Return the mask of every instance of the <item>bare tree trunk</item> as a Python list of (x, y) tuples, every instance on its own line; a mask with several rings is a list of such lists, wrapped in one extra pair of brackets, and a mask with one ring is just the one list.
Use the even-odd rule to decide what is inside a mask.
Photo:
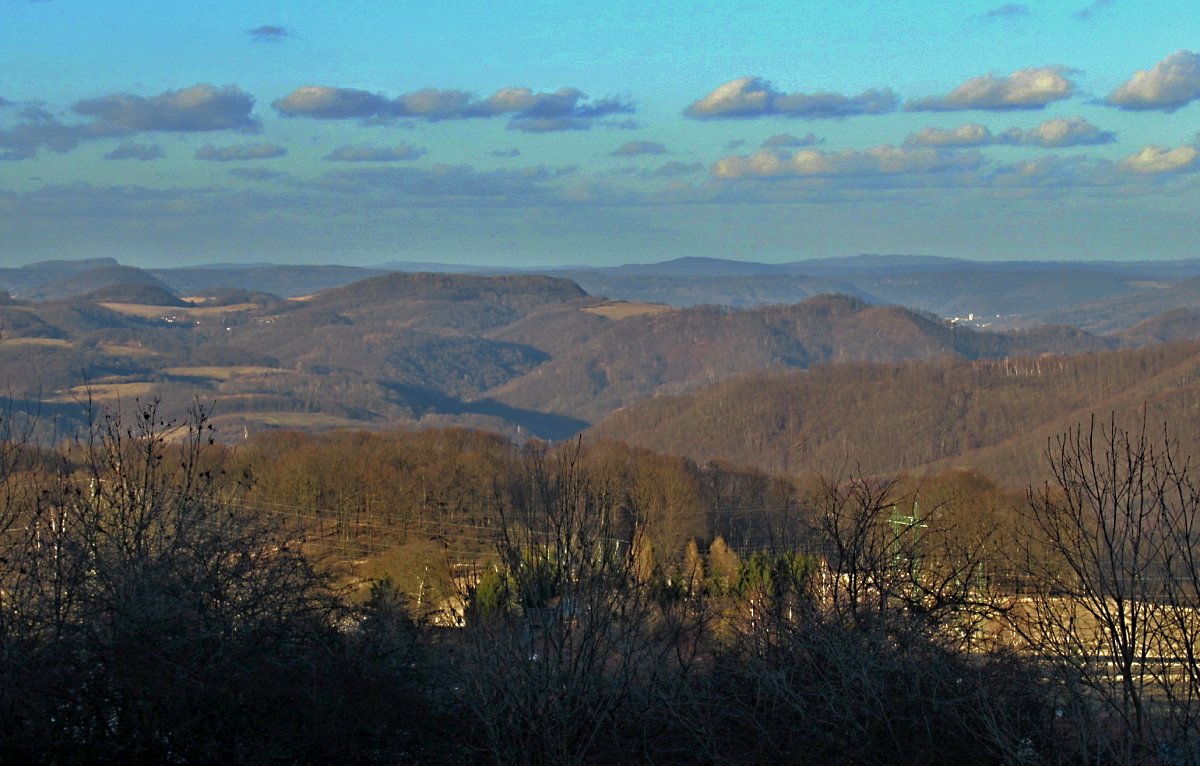
[(1066, 675), (1063, 688), (1083, 690), (1073, 705), (1084, 714), (1090, 705), (1098, 705), (1101, 719), (1119, 724), (1097, 727), (1110, 733), (1108, 742), (1093, 743), (1114, 758), (1158, 757), (1165, 753), (1185, 759), (1195, 757), (1198, 690), (1197, 640), (1200, 636), (1199, 589), (1200, 495), (1174, 441), (1164, 432), (1162, 439), (1151, 439), (1144, 424), (1133, 433), (1093, 419), (1089, 426), (1074, 429), (1050, 442), (1047, 452), (1054, 481), (1029, 494), (1024, 538), (1019, 548), (1024, 568), (1035, 584), (1036, 594), (1013, 613), (1013, 626), (1031, 651), (1051, 659)]

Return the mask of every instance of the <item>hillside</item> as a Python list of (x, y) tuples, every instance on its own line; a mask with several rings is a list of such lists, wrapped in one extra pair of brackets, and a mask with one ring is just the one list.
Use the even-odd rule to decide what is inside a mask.
[[(1200, 276), (1200, 260), (1148, 261), (978, 261), (959, 258), (869, 254), (771, 263), (715, 258), (686, 257), (655, 263), (636, 263), (607, 267), (560, 267), (540, 272), (574, 281), (590, 295), (625, 301), (664, 303), (679, 307), (722, 305), (747, 308), (796, 302), (825, 293), (849, 294), (871, 303), (900, 305), (946, 317), (975, 315), (975, 326), (1009, 327), (1068, 323), (1101, 333), (1118, 330), (1170, 309), (1197, 305), (1196, 291), (1186, 289), (1185, 281)], [(332, 265), (217, 264), (176, 268), (132, 269), (109, 258), (74, 261), (48, 261), (0, 271), (0, 289), (17, 299), (42, 300), (75, 297), (107, 285), (140, 283), (148, 278), (175, 295), (191, 297), (224, 290), (251, 289), (288, 298), (303, 297), (389, 273), (492, 274), (532, 274), (510, 266), (476, 266), (390, 261), (371, 267)]]
[[(431, 418), (438, 424), (465, 423), (506, 431), (518, 426), (557, 437), (578, 431), (585, 422), (478, 400), (480, 393), (528, 372), (550, 357), (532, 345), (487, 337), (488, 332), (551, 310), (585, 317), (585, 323), (610, 321), (581, 310), (597, 302), (566, 280), (532, 276), (490, 278), (461, 276), (389, 274), (289, 302), (265, 293), (222, 289), (206, 290), (193, 305), (151, 286), (103, 287), (92, 294), (105, 305), (81, 300), (0, 306), (0, 321), (5, 329), (0, 355), (6, 386), (22, 407), (67, 406), (90, 398), (101, 401), (161, 397), (183, 407), (194, 397), (220, 402), (217, 422), (227, 436), (243, 433), (247, 427), (293, 427), (316, 429), (340, 426), (382, 426)], [(145, 305), (155, 293), (164, 305)]]
[[(693, 391), (733, 376), (765, 370), (810, 369), (838, 363), (997, 359), (1020, 354), (1075, 354), (1187, 336), (1187, 316), (1166, 317), (1135, 335), (1100, 337), (1066, 326), (1049, 326), (1008, 333), (987, 332), (900, 307), (877, 305), (858, 297), (823, 295), (796, 303), (741, 310), (708, 306), (678, 309), (660, 304), (610, 301), (592, 297), (570, 279), (530, 275), (407, 274), (392, 272), (286, 301), (253, 285), (196, 291), (183, 301), (157, 284), (156, 278), (94, 288), (92, 300), (12, 301), (0, 306), (2, 382), (23, 407), (69, 406), (88, 398), (105, 402), (157, 396), (182, 408), (195, 397), (219, 403), (216, 423), (223, 438), (238, 438), (261, 428), (385, 427), (401, 423), (441, 426), (457, 424), (553, 439), (566, 438), (617, 409), (647, 398)], [(95, 271), (121, 268), (104, 264), (72, 273), (71, 280)]]
[(356, 321), (368, 321), (395, 327), (414, 327), (463, 333), (476, 333), (512, 323), (539, 307), (564, 303), (588, 297), (587, 293), (572, 281), (552, 277), (516, 275), (491, 277), (430, 273), (394, 273), (358, 281), (346, 286), (325, 290), (305, 301), (306, 309), (335, 312)]
[(970, 359), (1001, 356), (1025, 351), (1069, 353), (1112, 347), (1116, 343), (1059, 327), (1018, 334), (987, 333), (949, 324), (903, 308), (873, 306), (848, 296), (821, 296), (796, 304), (739, 311), (706, 307), (633, 317), (612, 325), (521, 378), (490, 392), (494, 398), (510, 404), (594, 420), (627, 403), (655, 395), (688, 390), (741, 372), (770, 368), (804, 368), (836, 362), (891, 361), (947, 356)]
[(521, 375), (547, 360), (547, 354), (530, 345), (485, 337), (486, 332), (522, 320), (537, 309), (588, 300), (585, 293), (572, 282), (544, 277), (481, 277), (460, 275), (395, 273), (328, 290), (230, 331), (239, 346), (276, 356), (288, 367), (316, 372), (353, 371), (369, 377), (429, 388), (456, 396), (479, 393)]
[(1200, 313), (1190, 308), (1177, 308), (1142, 321), (1131, 327), (1116, 334), (1128, 346), (1141, 346), (1187, 340), (1200, 340)]
[(18, 269), (0, 269), (0, 287), (16, 298), (32, 301), (66, 300), (81, 297), (99, 290), (144, 288), (159, 291), (166, 296), (173, 294), (168, 286), (145, 270), (119, 264), (111, 259), (94, 259), (81, 261), (55, 261), (31, 264)]
[(149, 269), (150, 273), (159, 279), (179, 295), (194, 295), (225, 288), (248, 288), (285, 297), (300, 297), (383, 274), (389, 270), (335, 265), (313, 266), (280, 264), (276, 265), (231, 265), (185, 268)]
[(160, 285), (151, 283), (143, 284), (114, 283), (78, 295), (78, 300), (95, 303), (123, 303), (180, 308), (192, 305)]
[[(932, 312), (942, 317), (965, 316), (970, 313), (1007, 321), (1011, 315), (1025, 316), (1083, 302), (1091, 302), (1140, 293), (1143, 278), (1117, 273), (1079, 269), (996, 270), (976, 267), (941, 271), (915, 271), (884, 275), (865, 274), (847, 278), (855, 287), (879, 300)], [(1059, 317), (1048, 315), (1040, 323), (1076, 324)]]
[(1183, 343), (1067, 357), (1048, 356), (976, 361), (943, 359), (895, 364), (842, 364), (801, 372), (757, 372), (717, 383), (690, 394), (660, 397), (627, 406), (589, 430), (590, 435), (702, 461), (720, 460), (770, 471), (834, 473), (857, 467), (871, 474), (956, 465), (974, 467), (1002, 481), (1021, 487), (1045, 470), (1041, 460), (1047, 438), (1095, 415), (1105, 420), (1113, 412), (1122, 423), (1133, 424), (1140, 418), (1143, 405), (1149, 425), (1167, 422), (1189, 451), (1200, 446), (1200, 343)]
[(1117, 332), (1169, 311), (1200, 307), (1200, 276), (1173, 283), (1161, 282), (1150, 283), (1137, 292), (1066, 306), (1036, 314), (1027, 319), (1032, 323), (1054, 322), (1073, 325), (1095, 332)]
[(16, 268), (0, 268), (0, 288), (14, 297), (22, 299), (44, 299), (44, 288), (54, 286), (72, 278), (79, 273), (98, 268), (119, 266), (118, 262), (110, 257), (90, 259), (44, 261), (32, 263)]
[(1148, 317), (1181, 306), (1196, 305), (1196, 294), (1185, 285), (1200, 272), (1200, 264), (1194, 261), (1117, 263), (1113, 262), (977, 262), (958, 259), (887, 256), (860, 256), (776, 264), (761, 264), (709, 259), (680, 259), (662, 263), (554, 272), (577, 281), (589, 293), (622, 300), (662, 302), (681, 307), (711, 304), (747, 308), (798, 301), (824, 293), (850, 294), (871, 303), (899, 305), (948, 318), (974, 316), (973, 325), (1007, 328), (1045, 324), (1070, 324), (1101, 333), (1121, 329)]
[(779, 273), (753, 274), (682, 274), (671, 271), (660, 273), (650, 270), (643, 274), (614, 271), (589, 270), (556, 272), (575, 281), (589, 293), (627, 301), (664, 303), (679, 307), (714, 305), (749, 308), (767, 305), (793, 303), (823, 294), (835, 293), (855, 296), (879, 304), (880, 300), (849, 281), (836, 279)]

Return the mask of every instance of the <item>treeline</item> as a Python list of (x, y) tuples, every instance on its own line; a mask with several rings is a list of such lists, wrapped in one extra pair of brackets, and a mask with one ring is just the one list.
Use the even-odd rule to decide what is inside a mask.
[(1009, 763), (1190, 762), (1196, 758), (1200, 668), (1189, 649), (1200, 634), (1200, 551), (1191, 532), (1200, 520), (1200, 495), (1183, 454), (1172, 440), (1103, 423), (1062, 435), (1048, 455), (1054, 483), (1027, 496), (1007, 494), (977, 472), (956, 472), (920, 479), (844, 474), (793, 480), (653, 454), (612, 443), (517, 446), (496, 436), (465, 431), (264, 435), (234, 449), (215, 443), (203, 408), (176, 424), (152, 406), (98, 414), (90, 431), (59, 448), (40, 449), (7, 418), (0, 459), (0, 758), (14, 762), (249, 763), (575, 763), (648, 762)]
[[(1019, 353), (1082, 353), (1114, 347), (1116, 342), (1069, 328), (1049, 327), (1018, 333), (992, 333), (952, 324), (926, 314), (894, 306), (872, 306), (859, 299), (841, 295), (821, 295), (799, 303), (743, 310), (706, 306), (626, 319), (609, 325), (542, 365), (534, 375), (524, 375), (490, 392), (506, 403), (595, 421), (615, 409), (660, 394), (689, 390), (733, 375), (770, 368), (801, 369), (843, 362), (890, 362), (951, 357), (962, 359), (996, 358)], [(558, 324), (546, 324), (547, 332)], [(533, 337), (528, 342), (541, 347)]]
[(1196, 384), (1200, 379), (1200, 344), (1180, 343), (1142, 349), (1069, 356), (1048, 355), (969, 361), (947, 359), (893, 364), (838, 364), (803, 372), (759, 372), (723, 381), (687, 395), (658, 397), (622, 408), (592, 430), (597, 438), (610, 438), (665, 453), (685, 455), (699, 461), (718, 459), (771, 472), (828, 472), (855, 465), (871, 474), (956, 465), (974, 466), (1008, 486), (1020, 487), (1047, 477), (1042, 456), (1047, 439), (1094, 413), (1115, 411), (1126, 428), (1144, 418), (1151, 422), (1170, 422), (1181, 436), (1191, 439), (1200, 424), (1200, 404)]
[[(427, 550), (431, 539), (440, 543), (442, 559), (469, 563), (494, 550), (506, 500), (525, 474), (528, 456), (539, 449), (536, 444), (521, 447), (497, 435), (460, 429), (380, 432), (340, 431), (314, 435), (292, 431), (262, 432), (230, 452), (227, 474), (247, 483), (242, 502), (249, 508), (300, 520), (335, 538), (342, 551), (366, 555), (410, 544)], [(639, 528), (665, 566), (679, 567), (689, 540), (705, 548), (718, 538), (737, 550), (754, 551), (772, 544), (778, 526), (796, 521), (820, 481), (817, 476), (795, 480), (712, 461), (698, 465), (690, 459), (654, 453), (615, 442), (574, 441), (580, 468), (603, 487), (611, 504), (637, 516)], [(1006, 523), (1022, 496), (1001, 491), (983, 474), (972, 471), (947, 471), (936, 476), (906, 478), (900, 483), (899, 504), (922, 503), (944, 515), (987, 528)]]

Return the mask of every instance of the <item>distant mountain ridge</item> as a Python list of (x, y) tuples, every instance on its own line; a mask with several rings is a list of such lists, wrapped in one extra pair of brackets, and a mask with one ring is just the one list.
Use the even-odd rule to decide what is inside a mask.
[[(1167, 310), (1197, 306), (1197, 299), (1182, 283), (1200, 276), (1200, 259), (1168, 261), (981, 261), (933, 256), (866, 254), (769, 263), (720, 258), (686, 257), (655, 263), (630, 263), (618, 266), (524, 269), (508, 265), (472, 266), (420, 262), (388, 261), (373, 267), (316, 265), (210, 264), (196, 267), (134, 270), (152, 277), (180, 298), (245, 287), (287, 298), (304, 296), (388, 273), (467, 273), (475, 275), (541, 274), (574, 280), (591, 295), (621, 300), (659, 302), (676, 306), (729, 305), (743, 308), (796, 302), (825, 293), (844, 293), (876, 304), (893, 304), (1000, 327), (1016, 327), (1048, 323), (1067, 323), (1106, 333), (1123, 329)], [(75, 261), (48, 261), (0, 271), (0, 290), (19, 300), (63, 299), (121, 282), (110, 274), (99, 281), (72, 282), (84, 271), (126, 269), (110, 258)], [(125, 274), (129, 284), (145, 284), (131, 272)]]
[[(858, 297), (825, 295), (794, 303), (737, 310), (714, 307), (674, 309), (661, 305), (616, 303), (591, 296), (569, 279), (534, 274), (478, 275), (389, 272), (297, 299), (283, 300), (267, 292), (220, 288), (198, 292), (190, 303), (161, 288), (153, 274), (120, 272), (125, 283), (92, 290), (90, 298), (0, 306), (5, 335), (0, 345), (0, 362), (18, 393), (29, 398), (48, 391), (52, 403), (66, 403), (85, 395), (79, 386), (90, 380), (89, 396), (100, 398), (156, 396), (185, 402), (194, 397), (219, 399), (222, 427), (235, 434), (252, 427), (380, 426), (402, 422), (469, 425), (563, 439), (612, 411), (643, 398), (691, 390), (724, 378), (763, 369), (800, 369), (851, 361), (951, 358), (974, 359), (1029, 352), (1079, 352), (1111, 348), (1123, 341), (1054, 327), (1004, 334), (983, 332), (901, 307), (876, 305)], [(129, 267), (101, 266), (107, 273)]]

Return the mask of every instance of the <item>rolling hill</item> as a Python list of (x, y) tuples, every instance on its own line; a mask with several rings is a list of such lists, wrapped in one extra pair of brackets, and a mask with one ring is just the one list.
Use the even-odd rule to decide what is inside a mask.
[[(258, 427), (381, 427), (404, 423), (471, 426), (560, 440), (639, 400), (696, 391), (729, 378), (764, 371), (819, 369), (833, 365), (932, 359), (948, 364), (1032, 354), (1075, 354), (1188, 337), (1195, 317), (1170, 315), (1128, 334), (1099, 337), (1067, 326), (1044, 326), (1016, 332), (990, 332), (944, 321), (933, 315), (846, 295), (819, 295), (800, 302), (743, 309), (703, 306), (686, 308), (598, 299), (567, 278), (521, 274), (494, 276), (390, 272), (292, 299), (280, 299), (249, 280), (239, 287), (198, 289), (182, 300), (165, 280), (108, 263), (70, 271), (54, 264), (68, 282), (94, 272), (123, 275), (132, 281), (94, 286), (87, 299), (34, 302), (10, 299), (0, 306), (0, 369), (13, 399), (65, 407), (89, 397), (103, 401), (158, 396), (183, 408), (193, 397), (217, 403), (222, 438), (237, 438)], [(686, 264), (666, 269), (696, 266), (723, 274), (729, 264)], [(225, 270), (247, 276), (256, 268)]]
[(1032, 324), (1049, 322), (1075, 325), (1093, 332), (1117, 332), (1175, 309), (1191, 309), (1200, 308), (1200, 276), (1175, 282), (1157, 282), (1145, 283), (1142, 289), (1132, 293), (1109, 296), (1108, 298), (1064, 306), (1040, 312), (1028, 317), (1027, 322)]
[(871, 474), (961, 466), (976, 468), (1001, 481), (1020, 487), (1046, 471), (1042, 458), (1049, 438), (1094, 416), (1135, 428), (1143, 415), (1152, 430), (1166, 423), (1188, 452), (1200, 449), (1200, 344), (1192, 342), (1071, 356), (1048, 355), (972, 361), (945, 359), (887, 364), (832, 365), (803, 372), (756, 372), (726, 380), (685, 395), (659, 397), (629, 405), (598, 424), (588, 434), (701, 461), (719, 460), (769, 471), (837, 473), (856, 468)]
[(601, 329), (595, 336), (555, 357), (529, 374), (491, 391), (490, 395), (505, 403), (593, 420), (631, 402), (664, 393), (678, 393), (746, 371), (770, 368), (805, 368), (837, 362), (886, 361), (948, 357), (975, 359), (1027, 352), (1076, 352), (1113, 347), (1116, 342), (1061, 328), (1014, 334), (987, 333), (953, 325), (903, 308), (874, 306), (848, 296), (820, 296), (794, 305), (766, 307), (741, 311), (704, 307), (633, 317)]

